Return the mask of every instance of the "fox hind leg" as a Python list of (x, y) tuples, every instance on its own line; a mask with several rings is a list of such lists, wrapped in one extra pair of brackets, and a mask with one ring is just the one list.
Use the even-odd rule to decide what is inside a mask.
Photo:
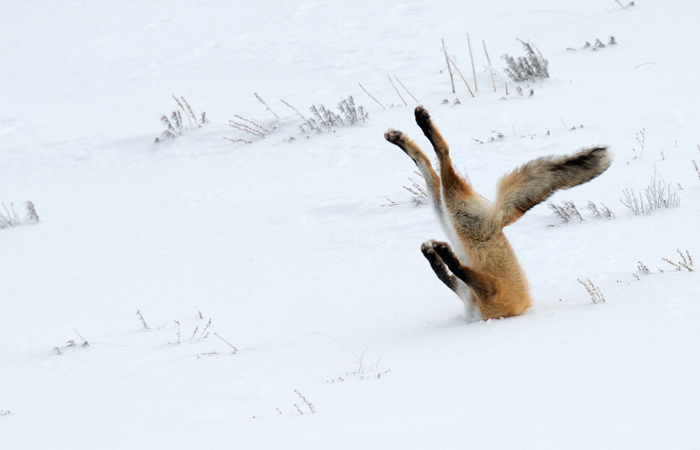
[(484, 273), (475, 270), (461, 263), (446, 242), (429, 241), (432, 248), (451, 272), (468, 286), (481, 298), (488, 298), (494, 295), (496, 289), (493, 277)]
[(431, 240), (421, 245), (421, 251), (430, 264), (435, 274), (448, 288), (457, 293), (458, 285), (457, 287), (458, 279), (449, 273), (445, 264), (443, 261), (433, 248)]
[(434, 247), (437, 244), (446, 244), (430, 240), (421, 244), (421, 251), (430, 264), (434, 272), (439, 279), (461, 299), (465, 307), (465, 311), (468, 322), (478, 321), (482, 318), (478, 308), (474, 302), (468, 285), (459, 277), (449, 273), (445, 263)]
[(415, 108), (415, 114), (416, 122), (424, 133), (432, 145), (437, 155), (440, 168), (440, 176), (443, 188), (448, 194), (455, 190), (459, 192), (462, 196), (467, 197), (474, 194), (473, 190), (470, 185), (459, 176), (454, 169), (449, 154), (449, 147), (436, 127), (433, 123), (428, 111), (421, 106)]
[[(421, 105), (415, 109), (416, 122), (431, 143), (437, 155), (440, 169), (441, 194), (446, 213), (450, 215), (450, 222), (458, 233), (468, 236), (473, 240), (479, 241), (487, 239), (494, 230), (486, 224), (491, 205), (473, 190), (472, 186), (456, 173), (449, 155), (449, 147), (433, 122), (428, 112)], [(453, 245), (457, 245), (456, 241), (451, 238)]]

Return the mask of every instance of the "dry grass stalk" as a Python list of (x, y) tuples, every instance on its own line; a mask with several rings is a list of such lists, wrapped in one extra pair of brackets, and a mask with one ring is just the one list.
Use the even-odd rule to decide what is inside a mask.
[(446, 60), (446, 62), (448, 70), (450, 77), (452, 89), (452, 93), (456, 93), (454, 84), (452, 71), (450, 65), (450, 60), (447, 53), (445, 43), (443, 38), (442, 40), (442, 47)]
[(677, 250), (678, 254), (681, 256), (682, 260), (677, 263), (675, 263), (666, 258), (660, 258), (664, 261), (670, 264), (675, 267), (677, 271), (681, 271), (684, 267), (690, 272), (694, 272), (692, 258), (686, 249), (687, 258), (678, 248)]
[(399, 83), (406, 91), (416, 102), (416, 103), (420, 103), (410, 92), (403, 84), (398, 78), (398, 77), (395, 76), (396, 81), (399, 82)]
[(694, 266), (692, 257), (689, 252), (690, 251), (686, 250), (686, 254), (688, 258), (689, 264), (692, 266)]
[(650, 186), (645, 189), (645, 198), (640, 192), (638, 199), (633, 189), (629, 188), (623, 190), (624, 198), (619, 200), (636, 215), (648, 215), (656, 209), (677, 207), (680, 203), (680, 199), (677, 194), (671, 191), (671, 184), (665, 185), (660, 181), (656, 181), (656, 173), (651, 180)]
[(177, 340), (176, 344), (179, 344), (180, 342), (181, 335), (180, 333), (181, 329), (180, 322), (176, 320), (174, 320), (174, 322), (177, 326)]
[[(84, 339), (80, 333), (79, 334), (75, 328), (74, 330), (79, 337), (84, 341), (82, 345), (81, 343), (81, 347), (88, 347), (90, 346), (87, 340)], [(73, 342), (72, 340), (71, 342)]]
[(635, 155), (634, 159), (638, 159), (641, 160), (645, 146), (645, 130), (644, 128), (637, 133), (636, 134), (636, 139), (637, 141), (640, 145), (640, 153), (638, 157), (637, 154), (636, 149), (632, 148)]
[(314, 407), (313, 404), (308, 401), (301, 393), (296, 390), (294, 390), (303, 402), (309, 409), (311, 413), (315, 413), (316, 412)]
[(264, 138), (266, 134), (245, 124), (237, 122), (233, 120), (228, 120), (231, 127), (238, 129), (254, 136)]
[[(483, 66), (493, 74), (501, 78), (505, 85), (505, 94), (509, 96), (509, 91), (508, 87), (509, 83), (514, 82), (511, 80), (505, 75), (500, 72), (489, 65), (487, 66)], [(517, 88), (520, 89), (520, 87), (516, 85)]]
[(590, 212), (594, 214), (594, 216), (599, 218), (603, 216), (602, 215), (601, 213), (593, 202), (589, 201), (587, 207), (587, 208)]
[(314, 123), (319, 123), (325, 127), (328, 131), (332, 131), (333, 127), (340, 126), (344, 125), (342, 118), (321, 104), (317, 107), (313, 103), (309, 109), (309, 111), (315, 116), (316, 120), (315, 119)]
[(212, 322), (211, 317), (208, 322), (200, 334), (200, 337), (196, 340), (198, 341), (208, 336), (208, 332), (207, 331), (209, 327), (210, 327)]
[(564, 201), (563, 204), (570, 216), (573, 217), (578, 218), (580, 222), (586, 221), (585, 220), (580, 213), (576, 207), (573, 201)]
[(144, 329), (150, 329), (150, 327), (146, 324), (145, 320), (140, 312), (140, 310), (137, 310), (136, 316), (137, 315), (142, 324)]
[(179, 134), (182, 134), (183, 123), (180, 112), (176, 110), (172, 112), (171, 117), (172, 120), (175, 125), (175, 127), (179, 132)]
[(520, 57), (514, 58), (507, 54), (502, 57), (508, 66), (504, 70), (510, 78), (518, 82), (530, 80), (534, 80), (537, 78), (549, 78), (548, 67), (548, 62), (537, 48), (531, 43), (519, 40), (523, 46), (526, 53), (526, 57)]
[(185, 108), (178, 98), (174, 95), (172, 95), (173, 98), (181, 109), (182, 109), (183, 112), (185, 112), (188, 119), (190, 123), (191, 126), (192, 124), (190, 117), (191, 116), (187, 116), (187, 112), (185, 109)]
[(581, 222), (585, 221), (575, 205), (573, 201), (566, 201), (562, 202), (562, 206), (557, 205), (550, 201), (547, 205), (553, 212), (556, 216), (560, 218), (566, 225), (571, 219), (576, 218)]
[[(161, 135), (165, 140), (171, 139), (175, 139), (177, 136), (183, 134), (175, 128), (166, 115), (161, 115), (160, 121), (166, 126), (166, 130)], [(155, 142), (160, 142), (160, 138), (155, 138)]]
[(284, 100), (280, 100), (281, 102), (291, 109), (305, 122), (308, 120), (294, 107), (290, 104)]
[(564, 224), (568, 223), (569, 222), (571, 218), (566, 209), (562, 207), (557, 205), (550, 201), (547, 205), (553, 212), (556, 216), (562, 220)]
[(197, 119), (192, 109), (184, 97), (185, 96), (181, 96), (181, 98), (187, 108), (187, 112), (189, 112), (189, 117), (193, 117), (192, 118), (199, 128), (200, 127), (202, 126), (197, 122)]
[(260, 102), (265, 106), (267, 110), (275, 116), (279, 124), (279, 116), (273, 111), (271, 109), (257, 93), (254, 93), (254, 95), (258, 100)]
[(593, 303), (605, 302), (604, 297), (599, 288), (592, 283), (590, 279), (586, 279), (586, 282), (578, 278), (578, 282), (583, 285), (589, 294)]
[(251, 124), (263, 133), (268, 135), (271, 131), (267, 129), (258, 122), (254, 120), (252, 120), (246, 119), (239, 115), (234, 115), (234, 117)]
[(601, 207), (599, 211), (594, 202), (589, 201), (587, 207), (590, 212), (594, 214), (594, 216), (598, 218), (605, 217), (609, 219), (616, 218), (613, 212), (603, 204), (601, 202)]
[[(341, 112), (342, 116), (325, 107), (323, 104), (316, 105), (312, 104), (309, 110), (315, 118), (307, 118), (297, 110), (294, 106), (283, 100), (280, 101), (294, 111), (305, 123), (299, 126), (302, 132), (314, 131), (320, 134), (325, 130), (320, 127), (324, 127), (326, 131), (333, 131), (334, 127), (349, 125), (353, 125), (359, 122), (365, 122), (369, 116), (362, 106), (356, 106), (352, 96), (348, 96), (347, 99), (342, 99), (337, 105), (337, 109)], [(304, 127), (308, 127), (307, 131)]]
[(681, 271), (682, 269), (680, 265), (675, 263), (671, 261), (666, 258), (661, 258), (662, 260), (667, 262), (675, 267), (677, 271)]
[(387, 108), (383, 105), (373, 96), (359, 83), (358, 83), (359, 85), (365, 93), (384, 109), (386, 109)]
[(630, 11), (629, 8), (630, 6), (634, 6), (635, 5), (634, 1), (633, 1), (626, 6), (623, 5), (620, 0), (615, 0), (615, 1), (621, 8), (622, 9)]
[(472, 65), (474, 83), (475, 85), (475, 91), (478, 92), (478, 88), (476, 76), (475, 67), (472, 49), (470, 41), (470, 37), (468, 33), (467, 34), (468, 47), (469, 49), (470, 57)]
[(415, 171), (413, 172), (421, 178), (421, 181), (415, 179), (410, 177), (408, 179), (411, 183), (411, 187), (404, 186), (402, 187), (412, 194), (411, 203), (417, 206), (423, 205), (428, 203), (428, 197), (424, 187), (424, 183), (422, 175), (419, 172)]
[(698, 175), (699, 180), (700, 178), (700, 168), (699, 170), (698, 165), (695, 160), (692, 160), (694, 167)]
[(407, 105), (407, 104), (403, 97), (402, 97), (400, 93), (396, 87), (391, 79), (391, 78), (387, 73), (387, 76), (392, 86), (395, 90), (406, 107)]
[(461, 78), (464, 82), (468, 90), (472, 97), (476, 97), (475, 96), (470, 87), (468, 83), (463, 75), (453, 60), (450, 57), (450, 61), (457, 72), (460, 76)]
[[(314, 124), (316, 123), (309, 120), (304, 116), (294, 107), (290, 104), (284, 100), (281, 100), (281, 102), (291, 109), (304, 121), (304, 125), (306, 125), (309, 129), (318, 132), (316, 133), (321, 133), (322, 131)], [(302, 132), (306, 132), (306, 130), (304, 130), (303, 126), (300, 126)]]
[(194, 330), (193, 334), (190, 338), (190, 339), (188, 340), (193, 341), (196, 335), (199, 328), (199, 326), (197, 325)]
[(221, 340), (233, 350), (231, 354), (236, 354), (238, 350), (237, 349), (236, 347), (235, 347), (226, 340), (219, 335), (215, 332), (213, 334)]
[[(482, 42), (488, 65), (491, 66), (490, 58), (485, 44), (485, 40), (482, 40)], [(494, 92), (497, 92), (496, 86), (495, 79), (493, 72), (490, 72), (491, 77), (493, 86)]]
[(647, 266), (646, 266), (640, 261), (638, 261), (638, 269), (646, 273), (650, 273), (650, 272)]
[[(167, 115), (161, 115), (160, 120), (166, 128), (160, 137), (155, 137), (155, 142), (158, 143), (163, 139), (165, 140), (174, 139), (183, 134), (185, 127), (180, 110), (173, 110), (169, 119)], [(175, 95), (172, 95), (178, 106), (188, 119), (190, 126), (193, 125), (193, 121), (200, 128), (202, 124), (209, 123), (209, 121), (206, 117), (206, 113), (202, 111), (201, 122), (198, 121), (192, 109), (189, 104), (182, 95), (179, 100)]]
[(390, 207), (397, 206), (400, 204), (392, 200), (387, 197), (384, 198), (390, 203), (382, 204), (381, 203), (380, 207)]
[(3, 228), (18, 226), (21, 224), (19, 217), (14, 208), (12, 202), (10, 210), (7, 209), (4, 203), (2, 203), (3, 208), (6, 214), (0, 213), (0, 229)]
[(225, 137), (223, 137), (223, 139), (236, 143), (244, 143), (249, 144), (253, 142), (242, 139), (233, 139)]

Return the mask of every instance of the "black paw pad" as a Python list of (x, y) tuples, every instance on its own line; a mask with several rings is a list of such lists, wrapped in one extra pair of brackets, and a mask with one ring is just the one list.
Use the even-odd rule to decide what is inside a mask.
[(415, 116), (417, 124), (422, 128), (427, 125), (430, 121), (430, 116), (427, 110), (422, 107), (423, 106), (418, 106), (415, 110)]
[(451, 251), (448, 244), (444, 242), (434, 242), (433, 245), (433, 249), (439, 254), (447, 254), (451, 253)]

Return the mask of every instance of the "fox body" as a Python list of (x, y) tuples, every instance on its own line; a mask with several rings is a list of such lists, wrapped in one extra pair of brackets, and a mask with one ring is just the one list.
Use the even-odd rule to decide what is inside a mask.
[(528, 284), (522, 269), (503, 231), (504, 227), (514, 222), (530, 209), (545, 200), (557, 190), (570, 188), (589, 181), (604, 172), (612, 164), (608, 147), (594, 147), (581, 150), (569, 156), (547, 156), (530, 161), (499, 180), (496, 199), (493, 205), (475, 192), (471, 185), (456, 173), (451, 162), (448, 147), (423, 106), (415, 108), (416, 122), (432, 145), (436, 153), (439, 166), (439, 175), (433, 168), (430, 161), (417, 145), (401, 132), (391, 129), (384, 134), (386, 140), (398, 146), (414, 161), (426, 182), (428, 198), (452, 246), (444, 242), (431, 240), (422, 244), (421, 250), (439, 279), (459, 296), (465, 305), (468, 320), (476, 320), (520, 315), (531, 306)]

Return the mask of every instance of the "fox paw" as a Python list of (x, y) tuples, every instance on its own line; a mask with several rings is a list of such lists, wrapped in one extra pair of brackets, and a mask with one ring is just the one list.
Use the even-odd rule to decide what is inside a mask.
[(447, 252), (451, 252), (451, 250), (448, 243), (440, 241), (433, 241), (433, 247), (438, 253)]
[(394, 144), (396, 144), (400, 143), (403, 139), (404, 134), (400, 131), (394, 129), (390, 129), (384, 133), (384, 136), (386, 140)]
[(422, 106), (417, 106), (414, 111), (416, 122), (422, 130), (423, 129), (428, 126), (429, 126), (431, 118), (427, 110)]
[(433, 247), (433, 241), (425, 241), (421, 246), (421, 251), (425, 258), (432, 262), (431, 263), (439, 261), (442, 265), (442, 260), (436, 252)]
[(440, 241), (434, 240), (430, 240), (423, 243), (421, 248), (422, 252), (425, 247), (424, 256), (426, 252), (432, 252), (438, 255), (442, 259), (454, 259), (454, 255), (448, 243)]
[(447, 243), (431, 239), (432, 240), (425, 241), (421, 246), (421, 251), (425, 253), (427, 251), (437, 250), (439, 248), (443, 247), (447, 247), (448, 245)]

